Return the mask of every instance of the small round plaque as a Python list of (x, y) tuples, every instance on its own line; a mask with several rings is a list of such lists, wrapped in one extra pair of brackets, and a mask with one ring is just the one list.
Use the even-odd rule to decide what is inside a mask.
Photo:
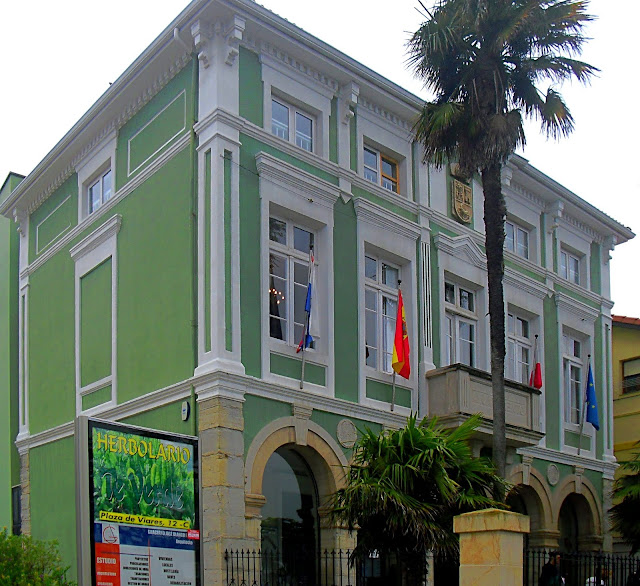
[(558, 468), (556, 464), (550, 463), (547, 468), (547, 480), (551, 486), (555, 486), (559, 481), (560, 477), (560, 473)]
[(353, 448), (357, 440), (357, 431), (353, 422), (347, 419), (342, 419), (337, 426), (337, 437), (340, 444), (347, 449)]

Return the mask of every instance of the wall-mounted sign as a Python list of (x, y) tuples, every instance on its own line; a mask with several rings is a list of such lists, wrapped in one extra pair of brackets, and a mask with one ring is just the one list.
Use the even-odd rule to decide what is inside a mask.
[(91, 519), (91, 572), (93, 586), (197, 586), (199, 582), (199, 563), (198, 442), (196, 438), (88, 419), (89, 514)]

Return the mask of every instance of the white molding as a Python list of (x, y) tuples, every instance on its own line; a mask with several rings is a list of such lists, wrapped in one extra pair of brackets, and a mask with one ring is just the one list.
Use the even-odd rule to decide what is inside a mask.
[[(36, 230), (35, 241), (36, 255), (40, 254), (41, 250), (39, 244), (39, 232), (40, 226), (61, 208), (71, 197), (71, 195), (69, 195), (44, 217), (39, 223), (35, 225), (35, 232)], [(71, 229), (71, 224), (69, 223), (62, 231), (43, 247), (42, 251), (53, 244), (62, 237), (67, 230)]]
[[(76, 414), (92, 414), (101, 413), (117, 404), (117, 277), (118, 273), (117, 258), (117, 238), (122, 222), (122, 215), (116, 214), (110, 218), (77, 244), (69, 250), (75, 265), (75, 378), (76, 400)], [(84, 386), (81, 383), (81, 281), (83, 276), (108, 259), (111, 259), (111, 371), (108, 376)], [(111, 395), (110, 400), (96, 406), (83, 410), (82, 403), (84, 396), (111, 385)]]
[(119, 232), (122, 222), (122, 216), (119, 214), (115, 214), (86, 237), (70, 249), (70, 254), (73, 260), (77, 263), (81, 261), (85, 256), (93, 252), (100, 246), (111, 239)]
[[(187, 113), (186, 90), (183, 89), (170, 101), (128, 139), (127, 144), (127, 176), (129, 177), (141, 168), (153, 158), (173, 140), (186, 130), (187, 122)], [(135, 139), (151, 124), (157, 119), (173, 104), (181, 97), (183, 98), (182, 111), (183, 116), (182, 127), (173, 135), (169, 138), (159, 147), (134, 169), (131, 169), (131, 142)]]
[(413, 124), (387, 109), (377, 104), (373, 101), (359, 94), (358, 99), (358, 106), (361, 106), (374, 116), (380, 119), (393, 127), (397, 127), (395, 130), (396, 133), (400, 132), (406, 134), (405, 138), (411, 145), (412, 131)]
[(85, 218), (53, 246), (35, 259), (23, 269), (20, 275), (21, 280), (26, 278), (33, 273), (61, 250), (65, 249), (71, 242), (87, 229), (92, 223), (106, 215), (121, 201), (146, 181), (167, 162), (189, 145), (190, 136), (186, 136), (168, 149), (153, 162), (143, 171), (125, 185), (106, 203), (95, 212)]
[(421, 233), (421, 229), (417, 224), (415, 225), (406, 219), (364, 198), (354, 198), (354, 206), (356, 215), (359, 221), (364, 221), (380, 229), (394, 233), (400, 236), (414, 240), (420, 239)]
[[(310, 408), (373, 423), (401, 426), (406, 420), (406, 416), (399, 413), (388, 411), (388, 405), (383, 403), (380, 409), (367, 405), (359, 405), (349, 401), (274, 384), (249, 376), (218, 371), (204, 375), (193, 377), (106, 409), (99, 414), (105, 420), (118, 421), (173, 403), (191, 396), (192, 387), (199, 388), (196, 399), (200, 403), (213, 396), (223, 396), (243, 403), (247, 395), (266, 398), (289, 404), (299, 402)], [(18, 436), (16, 446), (21, 453), (31, 448), (72, 436), (74, 432), (74, 422), (70, 421), (38, 433)]]
[(615, 462), (609, 462), (588, 457), (580, 456), (539, 446), (532, 446), (534, 447), (520, 448), (516, 452), (521, 455), (528, 455), (541, 460), (572, 466), (576, 466), (602, 473), (605, 478), (612, 479), (618, 466)]
[(486, 273), (486, 256), (471, 237), (465, 235), (454, 237), (453, 238), (441, 232), (434, 236), (433, 240), (437, 250), (463, 261), (469, 262), (469, 263)]
[(256, 163), (259, 175), (277, 186), (299, 195), (312, 203), (318, 203), (332, 210), (335, 203), (340, 196), (340, 188), (336, 186), (273, 156), (261, 150), (256, 156)]
[(543, 299), (553, 292), (543, 283), (541, 283), (516, 270), (506, 267), (505, 266), (503, 282), (505, 286), (509, 285), (528, 294), (529, 294), (538, 299)]
[(599, 310), (593, 308), (583, 303), (578, 302), (573, 298), (561, 292), (553, 292), (557, 308), (572, 314), (583, 320), (589, 322), (592, 326), (600, 315)]

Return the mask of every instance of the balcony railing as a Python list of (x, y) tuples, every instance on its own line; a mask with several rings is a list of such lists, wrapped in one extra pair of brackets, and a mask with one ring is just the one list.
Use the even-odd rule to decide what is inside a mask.
[[(489, 438), (492, 434), (493, 409), (491, 379), (490, 374), (484, 371), (461, 364), (455, 364), (427, 372), (429, 414), (437, 416), (444, 426), (456, 426), (473, 414), (480, 413), (484, 418), (477, 432), (477, 436)], [(506, 417), (507, 444), (517, 447), (535, 445), (543, 436), (540, 430), (540, 391), (536, 389), (514, 381), (505, 380), (506, 402)]]

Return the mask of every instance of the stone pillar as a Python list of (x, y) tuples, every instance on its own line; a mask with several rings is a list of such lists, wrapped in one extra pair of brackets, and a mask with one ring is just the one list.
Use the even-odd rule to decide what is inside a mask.
[(604, 513), (602, 522), (603, 542), (603, 552), (613, 552), (613, 538), (611, 530), (611, 521), (608, 512), (613, 505), (612, 497), (614, 480), (607, 478), (603, 478), (602, 484), (603, 488), (603, 511)]
[(533, 548), (541, 548), (551, 550), (555, 550), (559, 549), (560, 532), (556, 530), (550, 530), (540, 529), (530, 531), (529, 546)]
[(530, 522), (528, 516), (496, 509), (487, 509), (460, 515), (454, 518), (454, 531), (460, 535), (460, 584), (467, 586), (495, 586), (501, 584), (523, 584), (523, 535), (529, 532)]
[(30, 464), (29, 453), (28, 449), (20, 454), (20, 472), (21, 494), (20, 512), (21, 518), (21, 533), (25, 535), (31, 535), (30, 498)]
[(224, 554), (226, 549), (242, 549), (246, 547), (245, 539), (244, 450), (243, 430), (244, 426), (242, 400), (219, 395), (207, 398), (199, 403), (199, 422), (201, 453), (202, 537), (202, 560), (205, 585), (222, 585), (225, 574), (225, 565)]

